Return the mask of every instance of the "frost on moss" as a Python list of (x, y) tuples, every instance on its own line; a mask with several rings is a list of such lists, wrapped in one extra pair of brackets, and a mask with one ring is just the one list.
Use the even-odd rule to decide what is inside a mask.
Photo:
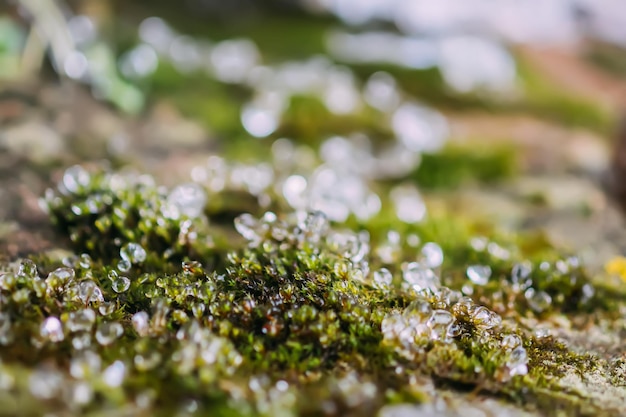
[(622, 366), (595, 356), (576, 353), (550, 334), (550, 327), (533, 326), (539, 319), (596, 306), (597, 292), (575, 257), (534, 263), (521, 262), (517, 251), (483, 239), (462, 243), (469, 263), (444, 263), (445, 252), (434, 242), (418, 244), (417, 255), (401, 250), (394, 262), (388, 262), (388, 243), (372, 243), (367, 229), (356, 232), (331, 225), (321, 212), (280, 215), (268, 212), (259, 219), (247, 213), (236, 218), (234, 228), (242, 238), (232, 251), (216, 246), (214, 232), (205, 213), (206, 195), (199, 184), (178, 188), (176, 199), (144, 177), (130, 181), (114, 174), (90, 174), (76, 167), (64, 179), (58, 192), (49, 192), (43, 201), (59, 230), (69, 236), (78, 254), (59, 261), (49, 259), (37, 264), (27, 259), (1, 267), (0, 279), (0, 401), (7, 411), (18, 406), (6, 393), (32, 397), (33, 414), (42, 410), (95, 412), (101, 408), (129, 412), (164, 410), (231, 415), (374, 415), (380, 407), (397, 403), (428, 403), (438, 398), (440, 389), (471, 390), (495, 396), (531, 409), (553, 407), (586, 415), (607, 411), (590, 392), (566, 388), (573, 375), (587, 376), (600, 369), (612, 369), (606, 386), (623, 384)]

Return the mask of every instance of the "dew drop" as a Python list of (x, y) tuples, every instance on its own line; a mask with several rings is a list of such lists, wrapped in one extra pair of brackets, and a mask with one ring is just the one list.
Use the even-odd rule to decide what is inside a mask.
[(247, 241), (254, 242), (259, 241), (261, 237), (258, 232), (260, 227), (258, 220), (254, 218), (251, 214), (245, 213), (235, 218), (234, 222), (235, 228), (240, 235), (244, 237)]
[(102, 291), (94, 281), (90, 280), (86, 280), (79, 283), (78, 288), (78, 296), (81, 301), (86, 304), (89, 303), (100, 303), (104, 301)]
[(120, 276), (112, 282), (112, 289), (117, 293), (121, 293), (125, 292), (129, 289), (131, 282), (129, 278), (122, 276)]
[(483, 286), (487, 284), (491, 276), (492, 272), (490, 267), (486, 265), (472, 265), (467, 268), (466, 273), (467, 276), (474, 284)]
[(84, 253), (80, 255), (79, 260), (79, 266), (84, 269), (88, 269), (90, 268), (92, 264), (92, 260), (89, 254)]
[(432, 242), (428, 242), (422, 247), (421, 252), (421, 256), (420, 263), (421, 263), (428, 268), (437, 268), (441, 266), (444, 260), (444, 256), (442, 248), (436, 243)]
[(111, 344), (120, 337), (123, 333), (123, 328), (121, 324), (116, 322), (105, 322), (100, 325), (97, 330), (95, 335), (97, 342), (101, 345), (106, 346)]
[(33, 278), (38, 277), (38, 273), (37, 268), (35, 264), (32, 260), (28, 259), (25, 259), (20, 262), (18, 273), (19, 277), (20, 276), (31, 278)]
[(148, 335), (149, 329), (149, 315), (145, 311), (141, 311), (134, 314), (131, 319), (133, 327), (138, 334), (143, 337)]
[(544, 312), (550, 308), (552, 303), (552, 298), (549, 294), (544, 291), (540, 290), (536, 290), (531, 287), (526, 290), (524, 294), (530, 308), (534, 311), (538, 313)]
[(513, 266), (511, 273), (511, 280), (514, 289), (518, 291), (525, 290), (532, 285), (532, 280), (531, 276), (532, 270), (529, 264), (522, 263), (518, 263)]
[(432, 314), (428, 320), (427, 325), (431, 330), (431, 339), (435, 340), (448, 341), (448, 334), (450, 326), (455, 322), (455, 318), (451, 313), (445, 310), (437, 309), (438, 310), (433, 310)]
[(98, 308), (99, 313), (103, 316), (107, 316), (111, 314), (115, 311), (117, 306), (115, 302), (110, 301), (110, 302), (101, 302)]
[(83, 350), (89, 348), (91, 345), (92, 340), (90, 332), (82, 332), (73, 335), (71, 339), (72, 347), (77, 350)]
[(95, 312), (91, 309), (84, 309), (69, 313), (69, 318), (67, 324), (69, 331), (71, 332), (90, 331), (95, 322), (96, 318)]
[(131, 270), (132, 265), (129, 261), (122, 259), (117, 264), (117, 269), (121, 272), (125, 273)]
[(501, 317), (496, 313), (490, 310), (483, 306), (478, 306), (473, 308), (470, 313), (472, 321), (477, 328), (487, 330), (485, 329), (490, 329), (500, 325), (502, 321)]
[(124, 260), (129, 262), (132, 264), (139, 264), (145, 261), (147, 255), (145, 249), (140, 245), (136, 243), (131, 242), (123, 246), (120, 250), (120, 257)]
[(423, 266), (416, 262), (412, 262), (407, 265), (403, 272), (403, 279), (417, 291), (428, 289), (435, 292), (440, 286), (440, 282), (439, 278), (431, 269), (423, 267)]
[(101, 357), (96, 353), (90, 350), (86, 350), (79, 353), (72, 358), (70, 362), (69, 371), (71, 376), (76, 379), (83, 379), (95, 376), (100, 373), (101, 367)]
[(57, 317), (51, 316), (44, 320), (40, 327), (40, 334), (42, 338), (51, 342), (55, 343), (60, 342), (64, 340), (64, 335), (62, 325), (60, 320)]
[(62, 183), (65, 189), (71, 193), (77, 193), (89, 185), (90, 179), (91, 181), (90, 175), (85, 169), (78, 165), (76, 165), (71, 167), (66, 170), (63, 176)]
[(117, 360), (105, 369), (102, 374), (102, 379), (105, 384), (112, 388), (119, 387), (123, 382), (126, 375), (126, 368), (125, 364), (121, 360)]
[(393, 279), (391, 272), (386, 268), (382, 268), (374, 272), (373, 278), (373, 282), (375, 287), (381, 289), (386, 289), (390, 287)]
[(207, 196), (205, 191), (198, 183), (186, 183), (178, 186), (172, 190), (168, 197), (168, 202), (176, 206), (180, 213), (190, 218), (195, 218), (200, 216), (204, 211), (205, 206), (207, 202)]
[(63, 384), (63, 377), (59, 372), (53, 369), (43, 368), (34, 371), (30, 376), (29, 381), (29, 387), (30, 391), (36, 398), (45, 399), (50, 399), (55, 397), (59, 392)]
[(75, 272), (72, 268), (62, 267), (56, 269), (50, 273), (46, 279), (46, 283), (48, 287), (55, 289), (59, 289), (65, 286), (74, 280), (75, 276)]
[(501, 346), (505, 349), (513, 349), (517, 347), (522, 345), (522, 341), (520, 337), (517, 335), (513, 334), (509, 334), (509, 335), (504, 336), (501, 342)]

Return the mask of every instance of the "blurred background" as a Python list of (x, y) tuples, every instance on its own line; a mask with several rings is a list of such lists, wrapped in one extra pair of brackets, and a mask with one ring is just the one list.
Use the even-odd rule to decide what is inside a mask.
[(171, 191), (190, 206), (207, 201), (214, 221), (231, 220), (237, 213), (310, 208), (323, 210), (332, 220), (385, 229), (399, 223), (409, 225), (429, 219), (461, 218), (478, 231), (494, 225), (508, 232), (540, 231), (541, 238), (581, 253), (595, 267), (626, 250), (626, 228), (615, 200), (626, 199), (626, 132), (620, 136), (620, 121), (626, 105), (626, 8), (620, 0), (437, 0), (237, 0), (135, 1), (3, 0), (0, 11), (0, 253), (11, 258), (56, 246), (37, 200), (66, 167), (76, 164), (151, 173), (161, 185), (187, 184)]

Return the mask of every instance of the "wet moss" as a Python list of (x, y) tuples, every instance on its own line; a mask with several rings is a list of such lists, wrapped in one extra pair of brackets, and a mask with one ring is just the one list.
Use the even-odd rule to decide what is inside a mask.
[[(77, 409), (89, 413), (99, 409), (159, 410), (165, 414), (188, 407), (191, 414), (268, 415), (279, 409), (286, 415), (368, 415), (386, 404), (430, 402), (438, 386), (490, 395), (533, 409), (544, 409), (551, 403), (561, 412), (583, 415), (606, 411), (582, 388), (565, 390), (567, 378), (611, 370), (611, 386), (625, 384), (620, 363), (576, 352), (549, 334), (550, 327), (533, 328), (529, 323), (560, 314), (612, 311), (597, 300), (609, 291), (595, 285), (578, 260), (549, 247), (547, 241), (521, 249), (515, 239), (476, 238), (480, 225), (453, 224), (436, 217), (398, 231), (401, 243), (391, 263), (383, 255), (389, 242), (381, 222), (365, 222), (359, 232), (334, 229), (321, 213), (235, 217), (234, 228), (245, 239), (220, 241), (228, 222), (213, 223), (211, 204), (189, 200), (184, 207), (168, 198), (169, 193), (149, 181), (73, 168), (65, 176), (58, 192), (49, 192), (44, 200), (59, 231), (69, 236), (76, 254), (60, 260), (44, 256), (3, 266), (0, 276), (0, 378), (14, 378), (10, 389), (33, 398), (45, 409)], [(411, 234), (441, 243), (446, 255), (443, 265), (428, 267), (429, 258), (415, 258), (426, 242), (412, 242)], [(66, 381), (62, 401), (51, 400), (61, 393), (55, 384), (32, 391), (33, 378), (49, 381)], [(469, 267), (488, 266), (490, 273), (484, 282), (470, 279)], [(194, 215), (171, 215), (174, 206), (181, 210), (196, 206)], [(87, 390), (86, 399), (76, 400), (76, 389)], [(193, 235), (182, 233), (197, 222)], [(228, 210), (232, 203), (221, 202), (221, 210)], [(390, 268), (388, 280), (380, 268)], [(23, 343), (31, 343), (35, 348), (23, 349)]]
[(490, 144), (465, 146), (458, 144), (451, 144), (438, 153), (422, 155), (422, 162), (412, 176), (421, 187), (433, 189), (454, 189), (472, 182), (486, 184), (497, 182), (514, 176), (519, 168), (515, 149), (509, 145), (498, 145)]

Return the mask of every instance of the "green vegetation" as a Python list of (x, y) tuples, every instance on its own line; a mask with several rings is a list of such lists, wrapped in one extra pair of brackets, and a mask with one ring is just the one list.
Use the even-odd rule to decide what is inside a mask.
[[(100, 409), (155, 410), (166, 414), (189, 406), (190, 414), (247, 415), (321, 415), (329, 407), (351, 413), (370, 413), (387, 403), (428, 401), (428, 379), (440, 386), (463, 387), (497, 395), (531, 409), (551, 406), (580, 415), (612, 415), (600, 406), (588, 405), (585, 392), (564, 392), (560, 380), (573, 371), (579, 374), (612, 367), (610, 385), (626, 384), (618, 366), (593, 355), (575, 353), (549, 334), (551, 330), (527, 327), (525, 319), (601, 308), (593, 284), (575, 258), (562, 258), (553, 250), (554, 259), (535, 264), (517, 261), (521, 252), (482, 238), (456, 242), (457, 254), (442, 265), (441, 249), (434, 243), (422, 244), (418, 262), (402, 247), (396, 263), (389, 265), (378, 255), (387, 243), (369, 240), (369, 233), (336, 230), (321, 213), (278, 217), (269, 211), (260, 220), (246, 213), (235, 219), (235, 228), (248, 244), (236, 239), (224, 240), (226, 226), (209, 227), (210, 215), (200, 191), (189, 187), (185, 205), (147, 179), (88, 172), (76, 166), (67, 171), (59, 192), (49, 192), (44, 200), (57, 227), (70, 238), (77, 255), (63, 259), (44, 258), (5, 265), (0, 276), (0, 358), (0, 378), (16, 395), (35, 399), (28, 408), (93, 413)], [(10, 400), (0, 396), (4, 410), (17, 410)]]
[(421, 163), (414, 173), (413, 178), (422, 188), (439, 189), (454, 189), (466, 184), (474, 182), (479, 183), (494, 183), (514, 176), (517, 170), (516, 149), (510, 145), (487, 144), (481, 145), (473, 143), (472, 145), (451, 144), (438, 153), (422, 155)]

